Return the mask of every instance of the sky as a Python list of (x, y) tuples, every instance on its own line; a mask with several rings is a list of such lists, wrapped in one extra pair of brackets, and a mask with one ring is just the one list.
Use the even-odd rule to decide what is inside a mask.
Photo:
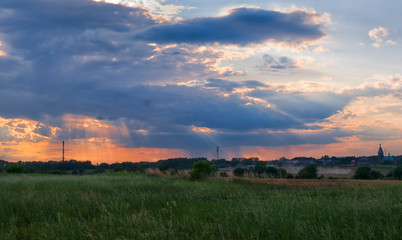
[(66, 142), (65, 159), (89, 160), (93, 163), (109, 162), (148, 161), (177, 157), (199, 157), (216, 158), (216, 146), (220, 147), (220, 157), (258, 157), (263, 160), (273, 160), (281, 157), (312, 156), (361, 156), (376, 155), (380, 142), (388, 155), (402, 155), (402, 47), (401, 2), (372, 0), (334, 1), (191, 0), (2, 0), (0, 4), (0, 159), (11, 161), (38, 161), (61, 160), (61, 142)]

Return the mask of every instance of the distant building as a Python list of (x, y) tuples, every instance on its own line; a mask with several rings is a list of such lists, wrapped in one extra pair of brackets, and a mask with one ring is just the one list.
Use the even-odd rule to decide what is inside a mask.
[(384, 161), (385, 160), (384, 156), (384, 152), (381, 146), (381, 144), (380, 144), (378, 152), (378, 161)]
[(361, 157), (359, 158), (351, 161), (351, 165), (356, 166), (361, 166), (370, 165), (370, 162), (368, 158), (366, 157)]
[(388, 153), (388, 157), (387, 155), (386, 160), (390, 161), (394, 161), (395, 160), (393, 156), (392, 157), (390, 153)]

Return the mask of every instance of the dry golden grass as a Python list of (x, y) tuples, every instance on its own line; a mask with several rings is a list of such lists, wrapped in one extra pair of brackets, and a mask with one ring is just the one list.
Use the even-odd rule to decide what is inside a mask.
[(183, 178), (186, 178), (188, 175), (188, 171), (184, 170), (181, 170), (169, 169), (165, 171), (160, 171), (159, 169), (155, 168), (148, 168), (150, 169), (146, 169), (146, 175), (149, 176), (160, 177), (175, 176)]

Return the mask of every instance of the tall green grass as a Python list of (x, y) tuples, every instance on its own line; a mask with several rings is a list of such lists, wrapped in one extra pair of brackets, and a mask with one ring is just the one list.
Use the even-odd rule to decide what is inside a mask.
[(376, 186), (318, 189), (304, 189), (276, 187), (265, 184), (236, 183), (220, 180), (193, 182), (178, 178), (163, 178), (121, 174), (121, 175), (63, 176), (31, 175), (0, 175), (0, 239), (401, 239), (402, 227), (402, 186)]

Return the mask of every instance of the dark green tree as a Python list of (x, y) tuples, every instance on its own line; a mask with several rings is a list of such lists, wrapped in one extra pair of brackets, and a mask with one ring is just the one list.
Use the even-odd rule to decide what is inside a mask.
[(398, 167), (388, 173), (387, 176), (388, 177), (399, 180), (402, 180), (402, 166)]
[(25, 171), (23, 164), (19, 163), (15, 163), (17, 164), (9, 164), (5, 167), (5, 171), (8, 173), (24, 173)]
[(371, 168), (367, 166), (362, 166), (360, 167), (356, 170), (353, 178), (358, 179), (371, 179)]
[(317, 166), (315, 164), (311, 164), (306, 166), (299, 171), (297, 176), (295, 177), (297, 178), (308, 179), (312, 179), (317, 178), (317, 171), (318, 173)]
[(237, 177), (243, 177), (246, 171), (244, 168), (235, 168), (233, 172), (233, 174)]
[(198, 180), (206, 178), (212, 175), (216, 170), (216, 166), (210, 162), (201, 160), (193, 163), (193, 167), (189, 172), (189, 176), (190, 180)]
[(384, 177), (384, 176), (381, 172), (374, 170), (367, 166), (360, 166), (362, 167), (358, 167), (358, 168), (355, 172), (355, 174), (353, 178), (358, 179), (379, 179)]

